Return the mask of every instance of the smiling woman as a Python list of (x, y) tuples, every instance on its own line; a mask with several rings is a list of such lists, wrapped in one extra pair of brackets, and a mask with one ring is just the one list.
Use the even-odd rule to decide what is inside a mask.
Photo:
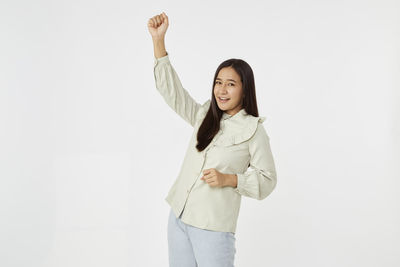
[(218, 107), (222, 110), (231, 115), (233, 115), (239, 111), (242, 107), (242, 103), (244, 95), (243, 93), (242, 84), (240, 77), (233, 67), (225, 67), (220, 70), (215, 82), (214, 87), (214, 93), (217, 100)]
[(213, 81), (213, 90), (211, 98), (211, 106), (206, 115), (199, 129), (197, 137), (198, 141), (196, 148), (200, 151), (204, 150), (215, 136), (220, 130), (220, 124), (214, 122), (218, 122), (222, 118), (223, 114), (234, 115), (244, 108), (247, 114), (258, 117), (258, 111), (255, 88), (254, 77), (252, 69), (248, 63), (241, 59), (231, 58), (221, 63), (216, 70)]
[(267, 133), (263, 125), (266, 117), (259, 117), (258, 113), (253, 72), (249, 64), (240, 59), (229, 59), (221, 63), (216, 70), (212, 84), (211, 97), (202, 104), (197, 102), (182, 85), (165, 49), (164, 38), (168, 23), (168, 17), (163, 13), (150, 18), (148, 26), (153, 39), (154, 51), (154, 77), (157, 90), (171, 109), (194, 128), (179, 174), (165, 199), (171, 207), (168, 222), (169, 266), (183, 266), (187, 267), (204, 266), (212, 267), (221, 266), (234, 266), (235, 249), (235, 235), (242, 196), (260, 200), (265, 199), (275, 188), (277, 181), (275, 166)]

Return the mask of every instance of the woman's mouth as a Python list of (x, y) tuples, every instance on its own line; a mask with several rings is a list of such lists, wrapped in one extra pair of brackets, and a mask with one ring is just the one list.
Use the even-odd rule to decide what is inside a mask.
[(218, 97), (218, 98), (221, 103), (225, 103), (229, 101), (230, 99), (231, 98), (222, 97)]

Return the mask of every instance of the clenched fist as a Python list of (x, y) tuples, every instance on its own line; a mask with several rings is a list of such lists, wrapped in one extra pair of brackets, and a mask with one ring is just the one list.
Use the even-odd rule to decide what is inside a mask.
[(224, 187), (229, 185), (229, 179), (228, 175), (220, 172), (214, 168), (209, 168), (211, 169), (207, 169), (203, 170), (203, 175), (201, 178), (201, 180), (203, 180), (208, 183), (211, 187)]
[(168, 17), (163, 11), (160, 15), (157, 15), (149, 19), (148, 23), (147, 25), (150, 33), (153, 39), (160, 39), (164, 38), (169, 24)]

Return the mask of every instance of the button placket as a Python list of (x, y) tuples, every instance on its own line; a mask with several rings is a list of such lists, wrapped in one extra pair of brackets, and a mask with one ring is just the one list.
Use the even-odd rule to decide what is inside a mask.
[(223, 121), (221, 121), (220, 128), (220, 130), (213, 139), (210, 146), (211, 148), (211, 146), (215, 146), (215, 144), (218, 140), (223, 134), (225, 129), (225, 122)]
[[(202, 153), (203, 161), (203, 163), (199, 173), (198, 174), (199, 177), (202, 173), (202, 172), (206, 159), (206, 155), (210, 148), (215, 145), (216, 140), (222, 135), (224, 127), (224, 123), (222, 121), (220, 131), (215, 135), (213, 139), (210, 143), (204, 150)], [(190, 189), (188, 189), (187, 192), (188, 195), (190, 193)]]
[(225, 124), (222, 120), (220, 131), (217, 134), (213, 139), (210, 145), (210, 147), (213, 146), (215, 146), (215, 144), (218, 140), (223, 135), (225, 128)]

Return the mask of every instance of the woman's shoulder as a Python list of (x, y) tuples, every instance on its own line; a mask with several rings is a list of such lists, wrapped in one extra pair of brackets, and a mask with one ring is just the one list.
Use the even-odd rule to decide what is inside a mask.
[(235, 139), (235, 143), (240, 143), (246, 141), (250, 139), (259, 131), (265, 131), (264, 126), (263, 128), (263, 123), (266, 119), (266, 117), (264, 116), (255, 116), (248, 114), (247, 113), (245, 117), (244, 115), (245, 121), (244, 126), (241, 131), (237, 133)]
[(201, 106), (202, 109), (205, 109), (206, 112), (209, 108), (211, 104), (211, 99), (207, 99)]
[(201, 104), (197, 113), (196, 120), (199, 120), (204, 118), (210, 106), (211, 102), (211, 100), (209, 99), (207, 100)]
[(266, 119), (266, 117), (264, 116), (254, 116), (250, 114), (246, 114), (246, 116), (245, 116), (248, 121), (247, 123), (250, 124), (257, 126), (260, 124), (262, 124)]

